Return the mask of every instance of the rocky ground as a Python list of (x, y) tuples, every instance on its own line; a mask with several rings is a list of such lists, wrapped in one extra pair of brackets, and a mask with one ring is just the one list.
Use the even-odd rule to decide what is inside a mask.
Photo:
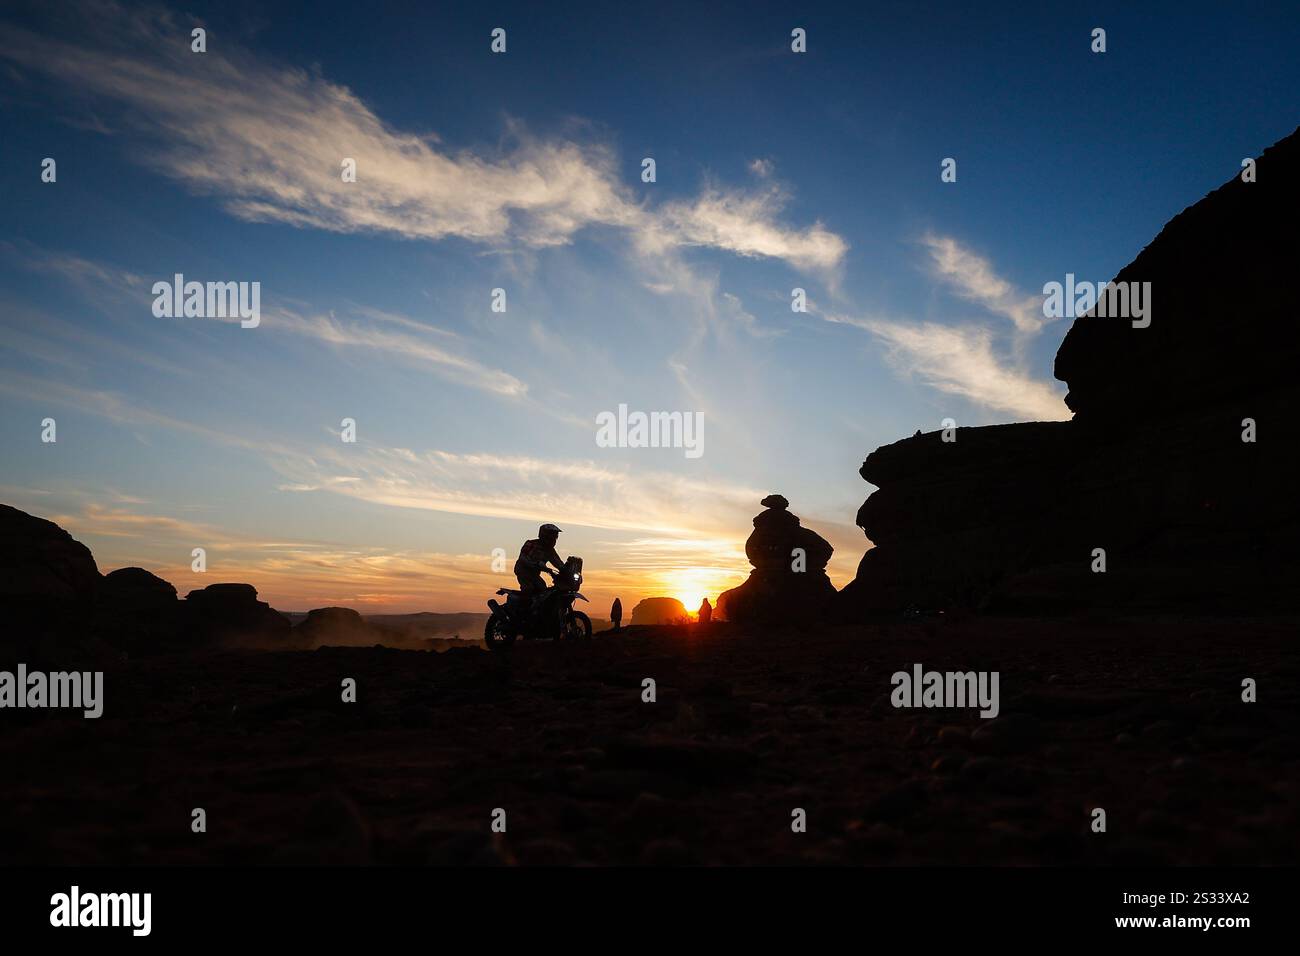
[[(827, 863), (1160, 864), (1293, 862), (1299, 856), (1300, 656), (1294, 620), (1081, 619), (1069, 622), (940, 618), (818, 631), (638, 627), (582, 645), (520, 644), (507, 656), (465, 647), (441, 653), (375, 648), (226, 652), (132, 660), (107, 674), (105, 716), (97, 721), (46, 711), (6, 711), (0, 743), (0, 863)], [(918, 662), (933, 670), (994, 669), (1001, 671), (1001, 716), (989, 722), (971, 712), (899, 710), (890, 705), (890, 674)], [(1244, 677), (1258, 681), (1259, 703), (1240, 702)], [(1089, 831), (1093, 807), (1106, 808), (1107, 833)], [(341, 703), (341, 680), (356, 679), (358, 703)], [(491, 813), (507, 810), (507, 834), (491, 835)], [(807, 810), (807, 833), (791, 833), (791, 810)], [(194, 807), (206, 809), (207, 833), (190, 832)], [(657, 703), (641, 702), (645, 677), (657, 681)]]

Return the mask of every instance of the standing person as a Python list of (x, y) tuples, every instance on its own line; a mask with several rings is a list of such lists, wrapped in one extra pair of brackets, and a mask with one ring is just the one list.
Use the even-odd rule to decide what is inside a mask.
[(614, 631), (618, 631), (621, 627), (622, 607), (620, 598), (616, 597), (613, 602), (610, 613)]
[(698, 611), (698, 622), (704, 626), (710, 623), (713, 609), (709, 600), (705, 596)]

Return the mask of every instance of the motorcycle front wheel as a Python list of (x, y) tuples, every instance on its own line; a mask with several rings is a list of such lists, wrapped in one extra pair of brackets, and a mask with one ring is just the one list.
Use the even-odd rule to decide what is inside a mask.
[(592, 625), (588, 616), (584, 613), (576, 611), (570, 611), (564, 619), (561, 636), (565, 640), (585, 640), (590, 639), (592, 632)]
[(514, 629), (503, 616), (493, 613), (485, 624), (484, 641), (489, 650), (499, 650), (514, 643), (516, 636)]

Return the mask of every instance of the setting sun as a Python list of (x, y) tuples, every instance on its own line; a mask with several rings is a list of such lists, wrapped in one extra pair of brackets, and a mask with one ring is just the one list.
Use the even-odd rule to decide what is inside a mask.
[(677, 598), (692, 615), (697, 612), (704, 598), (716, 605), (718, 596), (721, 592), (736, 586), (743, 581), (744, 575), (730, 570), (719, 568), (683, 568), (673, 570), (664, 575), (662, 585), (665, 593)]

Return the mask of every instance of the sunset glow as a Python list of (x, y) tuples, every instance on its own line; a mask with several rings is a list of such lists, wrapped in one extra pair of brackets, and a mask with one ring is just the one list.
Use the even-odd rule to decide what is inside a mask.
[[(1022, 181), (986, 175), (997, 164), (1023, 161), (1021, 143), (1001, 155), (981, 113), (987, 91), (963, 104), (972, 71), (948, 59), (919, 86), (882, 87), (879, 78), (908, 76), (929, 37), (909, 35), (892, 50), (807, 62), (837, 65), (835, 79), (770, 68), (791, 26), (775, 13), (748, 17), (736, 55), (746, 68), (720, 71), (715, 30), (664, 30), (653, 42), (668, 74), (603, 47), (565, 80), (528, 59), (558, 49), (539, 36), (506, 57), (466, 39), (378, 58), (343, 41), (328, 58), (292, 30), (270, 37), (236, 19), (215, 26), (222, 41), (196, 57), (166, 10), (146, 5), (130, 16), (104, 16), (99, 5), (75, 3), (86, 15), (48, 18), (37, 3), (0, 31), (0, 64), (31, 103), (8, 117), (7, 156), (59, 159), (57, 179), (17, 160), (3, 167), (9, 237), (0, 242), (0, 445), (0, 500), (57, 522), (94, 550), (101, 571), (139, 565), (186, 591), (219, 581), (248, 582), (280, 610), (343, 605), (367, 612), (482, 611), (497, 588), (515, 585), (512, 562), (543, 521), (563, 527), (558, 553), (582, 556), (593, 617), (652, 596), (676, 596), (692, 613), (750, 573), (744, 547), (762, 498), (775, 492), (835, 550), (826, 571), (836, 588), (850, 582), (869, 543), (853, 521), (867, 489), (856, 471), (869, 450), (952, 418), (965, 426), (1070, 417), (1051, 363), (1067, 325), (1042, 314), (1044, 278), (1112, 275), (1115, 257), (1221, 174), (1221, 149), (1185, 156), (1179, 178), (1142, 183), (1125, 173), (1166, 161), (1163, 152), (1115, 157), (1113, 208), (1144, 210), (1145, 220), (1090, 218), (1082, 250), (1044, 209), (1071, 178), (1099, 175), (1094, 158), (1070, 149), (1050, 157), (1050, 175)], [(180, 276), (204, 285), (257, 285), (258, 321), (158, 308), (157, 286)], [(647, 414), (691, 424), (689, 446), (631, 440)], [(790, 137), (767, 105), (774, 100), (825, 105)], [(961, 143), (982, 165), (943, 185), (938, 163)], [(1041, 128), (1047, 84), (1036, 84), (1020, 129)], [(1016, 202), (1035, 212), (1006, 227), (1010, 185)], [(1131, 117), (1140, 129), (1160, 128), (1161, 113)], [(642, 180), (643, 163), (657, 156), (658, 179)], [(57, 419), (57, 443), (34, 430)], [(859, 100), (823, 103), (827, 88)], [(1074, 75), (1059, 56), (1044, 68)]]
[(665, 596), (676, 597), (693, 617), (698, 611), (705, 596), (715, 607), (719, 593), (743, 583), (745, 573), (717, 568), (683, 568), (668, 573), (657, 585)]

